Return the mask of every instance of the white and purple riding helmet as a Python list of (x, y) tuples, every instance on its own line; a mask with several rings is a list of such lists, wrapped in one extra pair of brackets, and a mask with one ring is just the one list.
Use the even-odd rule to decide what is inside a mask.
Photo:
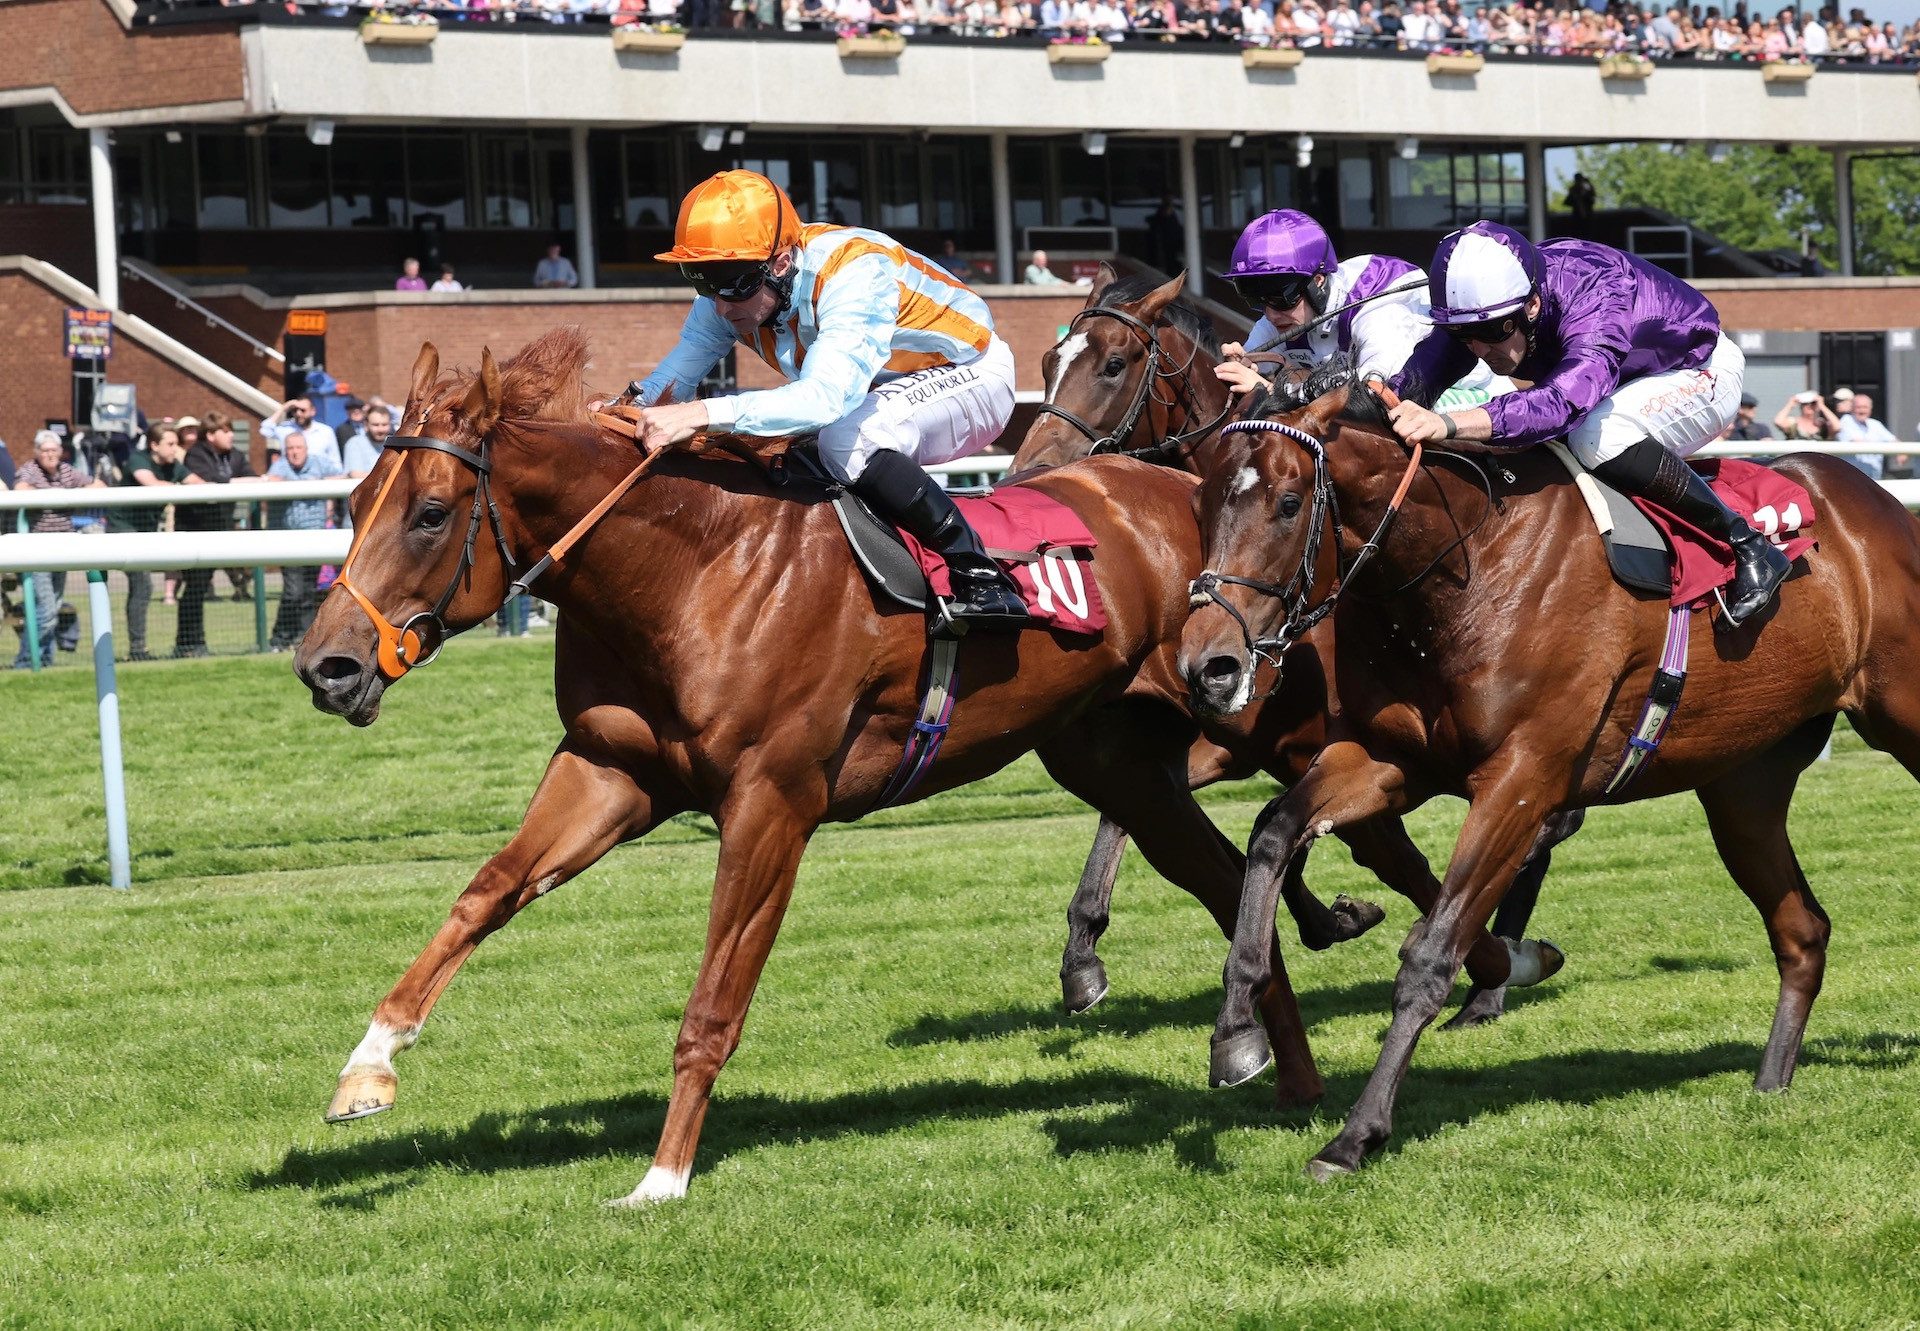
[(1431, 316), (1434, 324), (1455, 335), (1493, 342), (1528, 324), (1524, 307), (1539, 290), (1546, 269), (1540, 251), (1521, 232), (1500, 223), (1480, 221), (1446, 235), (1439, 245), (1429, 269)]
[(1252, 308), (1291, 309), (1305, 296), (1319, 308), (1324, 304), (1325, 283), (1318, 280), (1334, 273), (1339, 261), (1323, 227), (1307, 214), (1290, 208), (1268, 212), (1247, 225), (1236, 242), (1230, 266), (1222, 275)]

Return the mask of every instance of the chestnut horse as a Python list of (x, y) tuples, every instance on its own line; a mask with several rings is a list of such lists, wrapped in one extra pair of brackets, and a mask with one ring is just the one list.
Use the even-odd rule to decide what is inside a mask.
[[(1213, 372), (1221, 357), (1208, 317), (1180, 301), (1185, 273), (1157, 286), (1144, 279), (1121, 279), (1104, 263), (1084, 306), (1042, 362), (1046, 398), (1012, 462), (1015, 474), (1096, 454), (1123, 453), (1191, 471), (1235, 407), (1227, 387)], [(1289, 663), (1283, 678), (1263, 677), (1262, 704), (1231, 717), (1207, 722), (1188, 759), (1192, 788), (1264, 770), (1286, 785), (1298, 779), (1324, 744), (1327, 671), (1333, 647), (1333, 625), (1325, 622), (1311, 633), (1311, 650)], [(1108, 992), (1107, 973), (1095, 949), (1109, 921), (1113, 888), (1127, 833), (1104, 815), (1068, 913), (1068, 937), (1060, 969), (1064, 1000), (1069, 1012), (1085, 1012)], [(1425, 910), (1439, 890), (1429, 866), (1396, 817), (1343, 834), (1360, 862)], [(1329, 909), (1308, 891), (1298, 871), (1288, 875), (1282, 894), (1305, 946), (1316, 951), (1364, 932), (1384, 916), (1377, 905), (1341, 897)], [(1503, 903), (1492, 932), (1503, 939), (1521, 940), (1556, 844), (1575, 832), (1583, 815), (1575, 811), (1552, 819), (1514, 889)], [(1449, 1026), (1470, 1026), (1497, 1018), (1504, 1009), (1505, 986), (1496, 981), (1484, 988), (1476, 984)], [(1536, 983), (1562, 964), (1558, 950), (1529, 943), (1515, 952), (1515, 975)]]
[[(1394, 1100), (1421, 1032), (1439, 1010), (1466, 952), (1516, 873), (1546, 818), (1556, 811), (1695, 790), (1726, 868), (1761, 913), (1780, 974), (1779, 1001), (1755, 1082), (1761, 1091), (1787, 1087), (1824, 968), (1830, 926), (1796, 862), (1785, 821), (1796, 782), (1844, 711), (1864, 738), (1920, 774), (1920, 524), (1871, 479), (1839, 459), (1796, 454), (1777, 467), (1811, 492), (1820, 543), (1766, 614), (1734, 631), (1715, 632), (1708, 614), (1692, 615), (1687, 693), (1655, 758), (1620, 796), (1604, 790), (1636, 724), (1663, 647), (1668, 605), (1615, 584), (1579, 492), (1541, 449), (1414, 468), (1369, 391), (1343, 386), (1262, 430), (1230, 433), (1210, 455), (1199, 501), (1210, 570), (1258, 583), (1213, 582), (1215, 601), (1195, 613), (1185, 633), (1180, 667), (1204, 704), (1229, 708), (1248, 665), (1247, 641), (1266, 639), (1304, 606), (1276, 585), (1307, 559), (1316, 531), (1334, 533), (1344, 567), (1375, 537), (1378, 551), (1338, 604), (1337, 709), (1324, 751), (1302, 780), (1271, 805), (1255, 836), (1213, 1049), (1214, 1082), (1230, 1085), (1261, 1060), (1248, 1002), (1264, 989), (1276, 882), (1324, 833), (1450, 792), (1471, 801), (1435, 910), (1408, 933), (1379, 1062), (1341, 1130), (1308, 1166), (1316, 1178), (1352, 1171), (1389, 1139)], [(1397, 521), (1385, 517), (1399, 486), (1407, 492)]]
[[(477, 944), (527, 905), (677, 812), (712, 814), (721, 834), (706, 947), (675, 1050), (672, 1092), (654, 1164), (626, 1202), (684, 1196), (713, 1083), (736, 1044), (810, 837), (821, 822), (860, 818), (887, 788), (915, 720), (929, 638), (921, 614), (876, 606), (829, 505), (804, 487), (776, 488), (757, 466), (666, 452), (534, 588), (560, 608), (555, 699), (565, 731), (515, 837), (476, 874), (441, 929), (384, 1000), (344, 1070), (328, 1118), (338, 1121), (390, 1108), (397, 1088), (391, 1058), (414, 1042), (436, 999)], [(576, 330), (539, 339), (502, 367), (484, 354), (479, 372), (443, 377), (430, 343), (418, 359), (402, 428), (354, 499), (356, 545), (293, 662), (318, 707), (362, 726), (375, 720), (384, 690), (443, 637), (494, 614), (526, 557), (549, 551), (633, 469), (633, 446), (584, 419), (581, 378), (587, 348)], [(1189, 475), (1112, 457), (1029, 481), (1073, 507), (1100, 542), (1095, 569), (1110, 625), (1099, 639), (1037, 631), (968, 637), (959, 648), (959, 695), (948, 737), (920, 795), (974, 781), (1033, 749), (1059, 783), (1132, 832), (1153, 867), (1201, 900), (1226, 934), (1234, 924), (1245, 861), (1190, 797), (1186, 757), (1196, 731), (1174, 660), (1200, 553)], [(1277, 1100), (1306, 1103), (1323, 1090), (1274, 938), (1271, 985), (1257, 1002), (1278, 1057)]]

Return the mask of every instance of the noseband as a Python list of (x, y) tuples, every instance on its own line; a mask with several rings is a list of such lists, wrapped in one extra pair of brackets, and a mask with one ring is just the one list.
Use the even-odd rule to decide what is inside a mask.
[[(1314, 477), (1308, 531), (1299, 565), (1285, 585), (1205, 569), (1190, 585), (1190, 607), (1197, 610), (1211, 603), (1225, 610), (1240, 628), (1250, 667), (1256, 659), (1280, 669), (1280, 659), (1290, 647), (1334, 611), (1344, 590), (1353, 583), (1384, 541), (1421, 463), (1422, 445), (1413, 445), (1408, 466), (1375, 531), (1318, 604), (1309, 605), (1323, 529), (1332, 526), (1336, 562), (1343, 531), (1324, 444), (1309, 433), (1279, 421), (1253, 420), (1228, 423), (1221, 435), (1236, 432), (1272, 432), (1300, 444), (1314, 460)], [(1280, 599), (1287, 616), (1275, 635), (1256, 639), (1244, 614), (1220, 593), (1221, 586), (1242, 586), (1261, 596)]]
[[(1201, 427), (1165, 437), (1140, 449), (1128, 450), (1121, 446), (1132, 436), (1150, 400), (1168, 407), (1185, 406), (1191, 419), (1193, 407), (1190, 374), (1200, 352), (1197, 341), (1185, 363), (1176, 367), (1160, 341), (1157, 327), (1122, 309), (1096, 306), (1080, 310), (1069, 323), (1069, 333), (1090, 317), (1106, 317), (1118, 320), (1144, 338), (1148, 349), (1143, 375), (1118, 426), (1104, 435), (1080, 416), (1049, 401), (1038, 406), (1036, 416), (1055, 415), (1066, 421), (1091, 443), (1090, 456), (1111, 453), (1153, 461), (1178, 455), (1188, 444), (1212, 431), (1232, 408), (1231, 394), (1217, 415)], [(1178, 377), (1184, 402), (1159, 398), (1152, 393), (1158, 380)]]
[[(373, 623), (379, 639), (377, 661), (389, 683), (436, 659), (447, 635), (443, 617), (464, 580), (470, 583), (478, 533), (484, 516), (489, 524), (506, 573), (510, 576), (517, 565), (506, 539), (499, 510), (492, 496), (490, 442), (484, 437), (477, 452), (431, 436), (390, 436), (384, 447), (404, 454), (379, 489), (365, 521), (357, 526), (353, 545), (334, 582), (348, 592)], [(361, 544), (414, 450), (437, 451), (456, 458), (477, 474), (472, 511), (459, 562), (446, 589), (432, 608), (409, 616), (397, 627), (376, 609), (367, 596), (350, 581), (349, 574)], [(423, 639), (418, 628), (425, 625), (431, 638)]]

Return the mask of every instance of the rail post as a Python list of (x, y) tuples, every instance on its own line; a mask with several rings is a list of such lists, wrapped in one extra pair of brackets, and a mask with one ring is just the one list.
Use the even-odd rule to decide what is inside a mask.
[(111, 610), (104, 570), (90, 570), (86, 573), (90, 612), (110, 876), (110, 885), (117, 890), (130, 889), (130, 860)]
[[(253, 570), (254, 601), (254, 622), (257, 652), (264, 653), (268, 650), (268, 626), (266, 602), (266, 567), (256, 565)], [(255, 528), (261, 530), (267, 530), (265, 505), (257, 502), (251, 506)]]
[[(28, 657), (31, 672), (36, 673), (40, 670), (38, 623), (34, 578), (31, 573), (22, 573), (20, 577), (23, 597), (24, 629), (26, 637), (24, 649)], [(29, 533), (28, 514), (23, 508), (17, 515), (17, 530), (23, 534)]]

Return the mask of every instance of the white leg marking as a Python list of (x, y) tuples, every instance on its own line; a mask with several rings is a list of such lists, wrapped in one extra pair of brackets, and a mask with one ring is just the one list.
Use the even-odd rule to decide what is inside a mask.
[(1231, 489), (1231, 494), (1236, 496), (1245, 492), (1258, 482), (1260, 476), (1254, 467), (1244, 467), (1237, 475)]
[(654, 1164), (630, 1195), (608, 1202), (607, 1205), (617, 1207), (634, 1207), (684, 1198), (687, 1192), (690, 1170), (669, 1170)]
[(341, 1074), (356, 1068), (373, 1068), (392, 1073), (392, 1055), (413, 1046), (419, 1031), (403, 1032), (376, 1020), (371, 1023), (366, 1035), (350, 1056)]
[(560, 884), (562, 875), (556, 872), (545, 876), (536, 882), (535, 887), (536, 897), (543, 896)]
[(1528, 939), (1519, 941), (1505, 939), (1510, 961), (1509, 987), (1526, 987), (1538, 984), (1558, 971), (1564, 963), (1564, 956), (1556, 946), (1547, 940)]
[(1087, 349), (1089, 342), (1087, 332), (1081, 331), (1073, 334), (1063, 341), (1058, 348), (1056, 369), (1053, 381), (1048, 390), (1046, 401), (1052, 404), (1071, 365), (1078, 356)]

